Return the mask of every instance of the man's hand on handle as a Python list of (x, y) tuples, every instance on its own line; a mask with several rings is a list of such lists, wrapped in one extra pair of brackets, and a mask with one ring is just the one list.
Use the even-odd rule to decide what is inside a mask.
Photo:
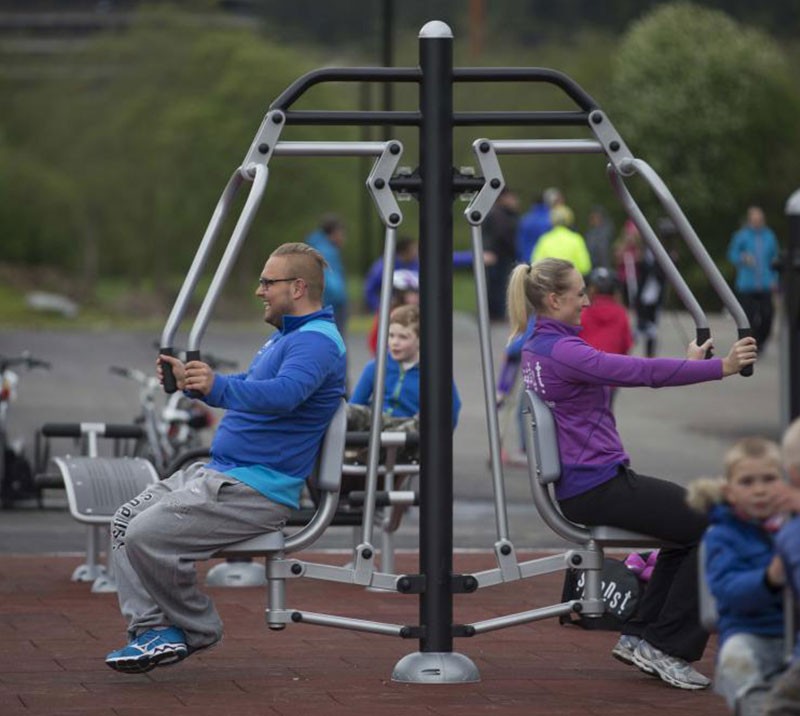
[(178, 358), (161, 354), (158, 359), (156, 366), (158, 379), (163, 384), (163, 371), (161, 363), (165, 362), (171, 364), (178, 390), (193, 390), (207, 396), (211, 390), (214, 379), (214, 373), (208, 364), (201, 361), (191, 361), (185, 364)]

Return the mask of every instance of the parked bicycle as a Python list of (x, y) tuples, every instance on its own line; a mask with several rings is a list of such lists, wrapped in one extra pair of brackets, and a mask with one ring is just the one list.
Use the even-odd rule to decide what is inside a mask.
[[(159, 408), (159, 396), (164, 394), (156, 377), (147, 374), (140, 370), (114, 365), (110, 369), (113, 374), (136, 381), (139, 385), (140, 414), (134, 419), (144, 430), (144, 438), (138, 442), (134, 451), (135, 456), (144, 457), (150, 460), (163, 478), (171, 473), (176, 462), (183, 465), (186, 456), (207, 454), (203, 432), (214, 425), (214, 413), (201, 402), (190, 399), (180, 392), (169, 395), (163, 405)], [(212, 368), (237, 367), (235, 362), (204, 354), (204, 359)]]
[(12, 369), (17, 367), (50, 369), (50, 363), (34, 357), (27, 351), (18, 356), (0, 356), (0, 506), (5, 509), (13, 507), (16, 501), (38, 497), (38, 490), (34, 484), (32, 467), (26, 454), (24, 441), (20, 438), (12, 440), (8, 432), (8, 414), (11, 404), (17, 397), (17, 390), (20, 378)]

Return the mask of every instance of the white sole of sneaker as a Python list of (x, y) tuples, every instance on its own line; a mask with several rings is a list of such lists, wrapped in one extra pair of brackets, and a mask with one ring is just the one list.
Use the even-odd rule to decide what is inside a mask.
[(647, 674), (655, 676), (659, 676), (656, 671), (649, 663), (645, 661), (634, 652), (632, 658), (632, 664), (638, 667), (642, 671)]
[(149, 655), (149, 657), (137, 657), (123, 658), (112, 660), (106, 660), (106, 664), (114, 670), (123, 673), (138, 674), (145, 673), (159, 666), (167, 666), (175, 664), (186, 658), (189, 652), (185, 651), (171, 651), (166, 653)]
[(702, 690), (708, 688), (709, 684), (702, 685), (679, 681), (673, 677), (666, 673), (657, 670), (656, 668), (655, 674), (663, 681), (671, 686), (685, 690)]
[(627, 665), (635, 665), (633, 658), (633, 653), (628, 651), (616, 650), (612, 650), (611, 654), (613, 658)]

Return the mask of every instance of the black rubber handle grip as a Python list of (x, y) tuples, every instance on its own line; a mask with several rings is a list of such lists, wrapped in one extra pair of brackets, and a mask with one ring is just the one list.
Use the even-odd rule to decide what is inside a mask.
[(61, 424), (59, 423), (50, 423), (42, 425), (40, 433), (46, 437), (81, 437), (82, 432), (80, 423)]
[[(696, 342), (699, 347), (704, 343), (711, 338), (710, 328), (696, 328)], [(709, 359), (713, 357), (713, 349), (706, 350), (705, 359)]]
[(145, 436), (144, 430), (140, 425), (122, 424), (106, 424), (103, 436), (109, 438), (126, 438), (139, 439)]
[[(200, 350), (192, 350), (186, 352), (186, 363), (193, 361), (200, 361), (201, 359)], [(196, 399), (200, 399), (204, 396), (201, 392), (194, 390), (186, 391), (186, 395), (191, 398)]]
[[(752, 364), (743, 368), (739, 373), (742, 377), (749, 377), (753, 375), (754, 370), (754, 366)], [(752, 337), (753, 334), (752, 329), (748, 328), (741, 329), (741, 327), (738, 331), (738, 338), (741, 339), (747, 337)]]
[[(161, 365), (163, 376), (163, 388), (166, 393), (171, 394), (177, 391), (177, 384), (171, 364), (161, 360)], [(173, 357), (175, 355), (171, 347), (161, 347), (158, 352), (164, 355)]]

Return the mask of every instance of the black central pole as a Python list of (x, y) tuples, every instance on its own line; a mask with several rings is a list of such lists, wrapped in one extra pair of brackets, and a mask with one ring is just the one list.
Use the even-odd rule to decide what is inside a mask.
[(424, 627), (420, 651), (452, 652), (452, 598), (450, 585), (452, 569), (452, 513), (453, 491), (452, 412), (452, 305), (453, 195), (452, 176), (453, 154), (453, 84), (452, 71), (453, 40), (451, 36), (420, 37), (420, 62), (422, 73), (420, 92), (421, 127), (420, 146), (420, 175), (422, 184), (419, 202), (421, 338), (421, 393), (420, 560), (426, 588), (420, 599), (420, 623)]
[(393, 674), (394, 680), (420, 682), (479, 681), (477, 669), (468, 658), (452, 652), (453, 642), (453, 449), (452, 445), (453, 323), (452, 319), (453, 183), (453, 39), (451, 29), (442, 21), (426, 23), (420, 33), (420, 65), (422, 75), (420, 89), (420, 186), (419, 200), (421, 344), (420, 379), (421, 396), (420, 415), (420, 568), (423, 586), (420, 596), (420, 652), (409, 655), (399, 662)]

